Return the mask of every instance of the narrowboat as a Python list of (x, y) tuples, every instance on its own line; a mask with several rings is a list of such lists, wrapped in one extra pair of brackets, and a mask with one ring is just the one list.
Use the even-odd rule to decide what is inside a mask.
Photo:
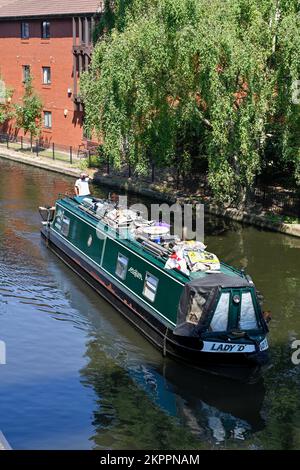
[(208, 365), (250, 365), (265, 364), (268, 360), (268, 328), (255, 285), (249, 275), (222, 262), (214, 254), (206, 252), (206, 247), (199, 241), (183, 241), (173, 236), (167, 224), (145, 220), (139, 212), (125, 209), (114, 202), (88, 197), (61, 196), (54, 208), (39, 208), (43, 219), (41, 232), (47, 246), (86, 282), (117, 309), (124, 317), (161, 351), (163, 355), (201, 367)]

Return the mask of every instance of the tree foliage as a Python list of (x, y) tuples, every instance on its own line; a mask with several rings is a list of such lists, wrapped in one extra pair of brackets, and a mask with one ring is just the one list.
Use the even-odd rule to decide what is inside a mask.
[(300, 106), (291, 101), (293, 83), (300, 78), (300, 17), (298, 0), (106, 0), (106, 12), (98, 29), (99, 39), (95, 47), (90, 70), (81, 79), (81, 92), (85, 102), (87, 128), (103, 138), (105, 151), (117, 166), (124, 157), (142, 171), (151, 159), (161, 165), (171, 165), (175, 160), (189, 162), (199, 155), (207, 161), (209, 182), (217, 198), (224, 200), (244, 197), (255, 177), (268, 165), (287, 167), (300, 181), (300, 141), (299, 136)]
[(15, 105), (16, 117), (16, 125), (19, 129), (23, 129), (25, 135), (29, 132), (32, 137), (39, 135), (41, 124), (41, 120), (43, 105), (41, 99), (36, 94), (33, 87), (31, 77), (25, 81), (25, 90), (21, 105)]
[(4, 82), (2, 81), (0, 76), (0, 124), (1, 126), (7, 122), (14, 118), (14, 108), (12, 104), (12, 98), (14, 91), (13, 89), (9, 88), (6, 87)]

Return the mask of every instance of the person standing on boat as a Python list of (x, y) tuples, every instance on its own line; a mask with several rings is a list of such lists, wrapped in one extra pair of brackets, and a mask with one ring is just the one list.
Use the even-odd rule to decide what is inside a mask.
[(77, 196), (79, 196), (83, 197), (88, 196), (92, 193), (90, 193), (89, 183), (91, 180), (87, 174), (83, 173), (81, 173), (80, 177), (75, 183), (75, 192)]

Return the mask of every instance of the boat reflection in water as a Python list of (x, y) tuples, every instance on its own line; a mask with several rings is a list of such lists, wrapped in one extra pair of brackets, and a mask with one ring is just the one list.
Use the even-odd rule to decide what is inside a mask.
[[(138, 334), (124, 319), (120, 317), (113, 307), (82, 283), (80, 279), (48, 252), (46, 253), (53, 259), (51, 264), (57, 283), (62, 286), (70, 304), (70, 311), (78, 311), (78, 306), (86, 306), (80, 312), (82, 326), (88, 330), (88, 339), (85, 356), (88, 364), (80, 370), (81, 381), (85, 387), (92, 388), (95, 394), (95, 406), (93, 412), (94, 435), (90, 438), (95, 449), (197, 449), (216, 444), (221, 445), (229, 440), (240, 445), (247, 445), (244, 441), (252, 434), (264, 428), (264, 420), (260, 414), (265, 394), (265, 390), (259, 367), (254, 368), (244, 367), (226, 368), (226, 378), (218, 375), (225, 367), (204, 371), (162, 357), (158, 351)], [(74, 319), (74, 325), (78, 327), (78, 315)], [(72, 315), (68, 316), (67, 321), (72, 322)], [(56, 320), (64, 320), (60, 315)]]
[[(252, 384), (210, 375), (204, 372), (200, 374), (182, 367), (180, 371), (170, 361), (163, 371), (165, 380), (172, 385), (173, 392), (182, 398), (178, 401), (178, 410), (186, 417), (191, 428), (197, 424), (207, 431), (205, 433), (207, 438), (213, 437), (217, 442), (221, 442), (229, 438), (244, 439), (249, 432), (256, 432), (264, 428), (264, 421), (260, 414), (265, 392), (263, 381), (258, 369), (251, 374), (251, 379), (256, 378), (256, 382)], [(232, 370), (233, 378), (238, 379), (237, 370)], [(246, 371), (241, 371), (244, 379)]]
[[(96, 431), (93, 440), (97, 447), (106, 442), (110, 448), (139, 447), (139, 433), (143, 432), (143, 447), (147, 436), (148, 448), (157, 448), (158, 442), (162, 448), (172, 448), (176, 433), (180, 432), (182, 440), (175, 448), (198, 448), (201, 442), (205, 448), (208, 441), (220, 445), (226, 441), (243, 441), (251, 434), (263, 429), (265, 425), (260, 413), (264, 398), (265, 390), (262, 378), (253, 384), (235, 381), (195, 370), (168, 360), (162, 360), (161, 365), (150, 365), (146, 362), (133, 364), (127, 370), (122, 367), (122, 360), (118, 361), (118, 353), (112, 359), (103, 351), (99, 341), (95, 339), (89, 343), (87, 351), (88, 365), (80, 371), (84, 385), (93, 387), (99, 399), (99, 405), (94, 412), (94, 424)], [(161, 421), (161, 437), (156, 441), (154, 437), (157, 432), (153, 428)], [(169, 439), (172, 433), (173, 437), (170, 447)], [(169, 430), (164, 437), (164, 429)], [(124, 443), (124, 435), (129, 437)]]

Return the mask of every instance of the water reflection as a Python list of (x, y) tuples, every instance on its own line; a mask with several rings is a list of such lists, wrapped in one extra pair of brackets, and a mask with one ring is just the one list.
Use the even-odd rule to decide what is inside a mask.
[[(67, 295), (70, 308), (68, 312), (56, 318), (77, 324), (78, 320), (74, 313), (80, 304), (88, 307), (82, 316), (85, 320), (89, 333), (85, 356), (88, 364), (80, 370), (81, 380), (85, 387), (92, 388), (95, 393), (97, 406), (93, 412), (93, 425), (95, 429), (92, 439), (94, 448), (135, 448), (158, 449), (195, 448), (216, 445), (221, 446), (229, 442), (243, 442), (251, 435), (264, 427), (264, 421), (260, 414), (265, 391), (262, 377), (258, 373), (255, 384), (240, 383), (240, 381), (225, 379), (190, 368), (170, 360), (164, 360), (160, 354), (134, 330), (129, 328), (125, 320), (110, 306), (89, 289), (86, 290), (80, 279), (70, 274), (65, 266), (59, 262), (51, 266), (59, 287), (62, 286)], [(232, 374), (235, 379), (241, 378), (240, 372), (233, 369)], [(160, 433), (156, 432), (159, 425)]]
[[(118, 313), (98, 296), (46, 249), (40, 240), (38, 206), (54, 202), (58, 194), (72, 189), (74, 180), (0, 160), (0, 173), (6, 175), (0, 189), (0, 314), (1, 338), (8, 343), (9, 357), (8, 365), (0, 369), (0, 427), (15, 448), (141, 448), (145, 449), (256, 448), (300, 448), (300, 408), (299, 403), (300, 369), (292, 365), (290, 345), (292, 338), (300, 338), (299, 240), (222, 220), (208, 217), (206, 225), (206, 245), (226, 262), (247, 269), (264, 295), (267, 309), (272, 309), (271, 344), (272, 367), (251, 385), (210, 375), (162, 358), (158, 352), (120, 317)], [(97, 189), (98, 196), (106, 196), (108, 190)], [(134, 203), (140, 198), (130, 197)]]
[(231, 441), (243, 441), (251, 434), (263, 429), (265, 424), (261, 411), (265, 390), (262, 380), (254, 385), (235, 383), (206, 374), (189, 370), (166, 360), (161, 366), (151, 367), (144, 363), (127, 370), (103, 353), (100, 342), (96, 338), (88, 344), (87, 353), (90, 362), (81, 372), (84, 384), (93, 387), (99, 398), (98, 408), (94, 413), (94, 424), (97, 430), (93, 437), (95, 447), (103, 449), (103, 442), (110, 448), (182, 449), (191, 448), (206, 448), (212, 445), (222, 445)]

